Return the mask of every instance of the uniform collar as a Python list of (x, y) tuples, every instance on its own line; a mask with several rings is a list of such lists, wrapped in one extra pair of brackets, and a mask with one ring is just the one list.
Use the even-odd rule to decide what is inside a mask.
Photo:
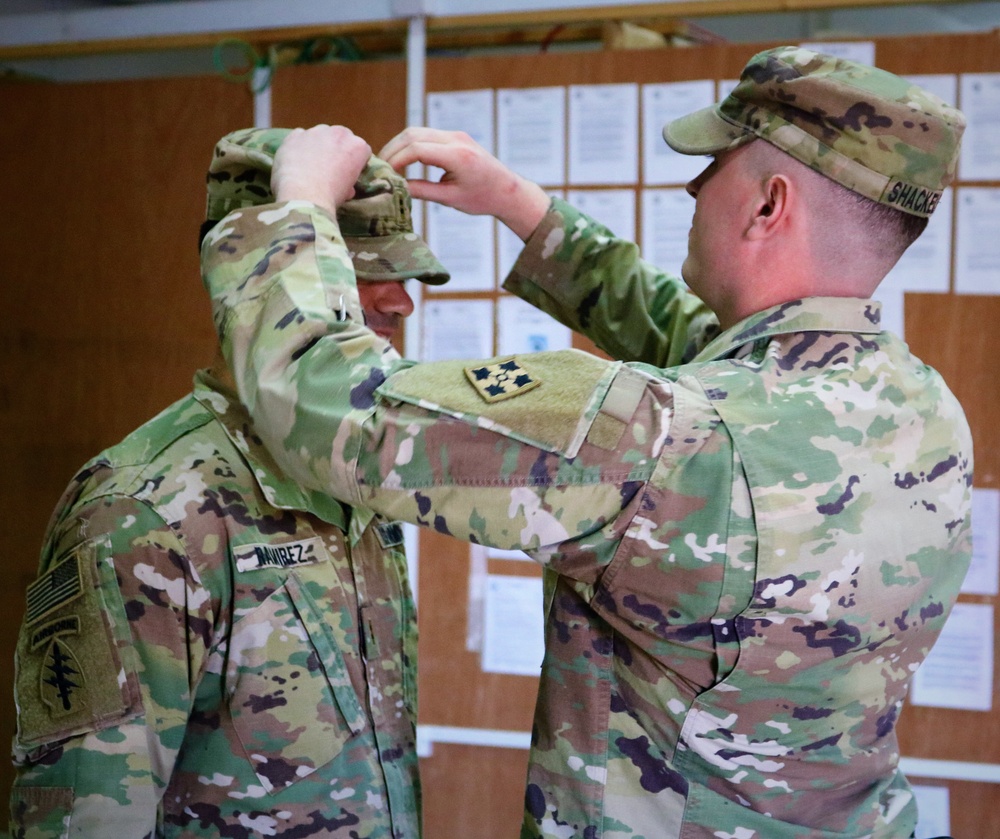
[(881, 306), (879, 302), (865, 298), (829, 297), (812, 297), (790, 301), (754, 314), (717, 336), (694, 358), (694, 362), (708, 361), (731, 356), (742, 348), (759, 340), (784, 334), (806, 332), (836, 332), (862, 334), (876, 334), (880, 332)]
[(340, 503), (326, 494), (302, 488), (288, 477), (275, 462), (254, 430), (249, 415), (239, 399), (227, 370), (216, 367), (199, 370), (195, 375), (193, 394), (195, 399), (215, 417), (249, 466), (255, 480), (268, 503), (277, 508), (306, 511), (346, 531), (348, 520), (347, 511)]

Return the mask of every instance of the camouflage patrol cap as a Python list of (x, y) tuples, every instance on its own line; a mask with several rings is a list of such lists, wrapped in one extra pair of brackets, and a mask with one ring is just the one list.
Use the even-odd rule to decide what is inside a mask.
[[(427, 244), (413, 231), (411, 198), (405, 180), (384, 161), (373, 155), (356, 182), (354, 197), (337, 208), (337, 219), (359, 281), (400, 281), (413, 278), (434, 285), (446, 283), (451, 276), (433, 254)], [(228, 134), (217, 143), (207, 176), (207, 192), (206, 219), (218, 221), (233, 210), (274, 202), (270, 181), (274, 156), (290, 129), (244, 129)]]
[(748, 62), (735, 89), (722, 102), (669, 122), (662, 131), (670, 147), (684, 154), (711, 154), (737, 147), (759, 136), (823, 175), (868, 198), (920, 217), (930, 216), (943, 191), (954, 178), (965, 119), (961, 112), (903, 78), (876, 68), (802, 48), (787, 46), (759, 52)]

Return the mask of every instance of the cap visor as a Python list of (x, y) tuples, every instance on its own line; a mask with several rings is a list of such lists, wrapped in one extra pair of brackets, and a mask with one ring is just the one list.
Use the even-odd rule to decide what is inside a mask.
[(663, 127), (663, 138), (671, 148), (683, 154), (700, 155), (712, 154), (739, 146), (753, 138), (752, 133), (723, 119), (718, 112), (716, 104), (671, 121)]
[(433, 285), (442, 285), (450, 279), (450, 274), (437, 259), (423, 240), (414, 234), (395, 234), (379, 237), (355, 237), (345, 236), (345, 241), (355, 268), (356, 277), (360, 281), (375, 282), (414, 279)]

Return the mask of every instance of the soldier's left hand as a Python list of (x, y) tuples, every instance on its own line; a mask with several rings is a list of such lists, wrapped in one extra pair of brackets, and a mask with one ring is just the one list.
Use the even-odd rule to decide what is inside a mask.
[(401, 174), (409, 164), (418, 162), (444, 169), (444, 174), (438, 182), (420, 179), (408, 179), (409, 190), (414, 198), (431, 200), (470, 214), (486, 214), (495, 216), (523, 239), (527, 239), (546, 213), (550, 202), (548, 195), (536, 184), (515, 173), (464, 132), (443, 130), (424, 127), (410, 127), (389, 141), (377, 154)]

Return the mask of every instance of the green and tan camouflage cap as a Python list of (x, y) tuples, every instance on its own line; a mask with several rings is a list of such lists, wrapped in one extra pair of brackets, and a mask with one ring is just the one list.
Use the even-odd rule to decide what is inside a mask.
[[(384, 161), (373, 155), (355, 185), (355, 196), (337, 209), (337, 220), (349, 251), (358, 281), (400, 281), (413, 278), (436, 286), (447, 282), (450, 276), (421, 237), (414, 233), (412, 221), (412, 201), (405, 180)], [(238, 130), (224, 136), (216, 145), (207, 176), (206, 220), (219, 220), (233, 210), (274, 202), (270, 181), (274, 156), (290, 129), (255, 129)]]
[(961, 112), (925, 90), (897, 75), (863, 64), (798, 47), (786, 46), (760, 52), (747, 63), (735, 88), (722, 102), (669, 122), (662, 133), (671, 148), (686, 154), (711, 154), (735, 148), (755, 138), (761, 138), (838, 183), (873, 200), (921, 217), (930, 216), (943, 191), (954, 179), (965, 118)]

